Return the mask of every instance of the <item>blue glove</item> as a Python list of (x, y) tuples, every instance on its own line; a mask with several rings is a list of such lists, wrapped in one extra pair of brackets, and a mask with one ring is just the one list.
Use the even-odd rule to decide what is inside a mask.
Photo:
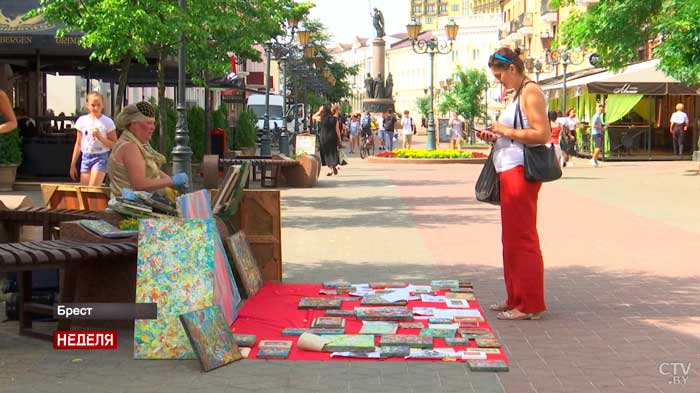
[(129, 188), (123, 188), (121, 192), (123, 198), (130, 201), (136, 202), (140, 202), (140, 198)]
[(171, 177), (173, 184), (173, 186), (178, 187), (182, 186), (186, 184), (188, 180), (188, 177), (186, 173), (179, 173), (177, 174), (176, 174)]

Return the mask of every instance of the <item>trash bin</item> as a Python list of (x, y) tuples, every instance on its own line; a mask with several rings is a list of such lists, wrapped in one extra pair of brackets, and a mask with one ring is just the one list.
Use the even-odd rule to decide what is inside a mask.
[(224, 129), (219, 128), (215, 128), (210, 131), (211, 145), (211, 154), (220, 156), (218, 157), (222, 159), (225, 152), (227, 144), (226, 143), (226, 133)]

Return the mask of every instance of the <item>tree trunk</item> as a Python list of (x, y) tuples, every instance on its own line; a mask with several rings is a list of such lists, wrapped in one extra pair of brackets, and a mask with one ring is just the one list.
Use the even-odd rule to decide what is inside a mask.
[(122, 109), (127, 85), (129, 68), (131, 63), (131, 56), (127, 55), (122, 61), (120, 65), (121, 69), (119, 76), (119, 86), (117, 94), (116, 111), (115, 113), (119, 113)]
[(167, 127), (167, 112), (165, 104), (165, 92), (166, 88), (165, 81), (167, 51), (162, 47), (159, 52), (158, 67), (158, 95), (159, 117), (159, 145), (158, 149), (160, 153), (165, 155), (167, 147), (166, 141)]

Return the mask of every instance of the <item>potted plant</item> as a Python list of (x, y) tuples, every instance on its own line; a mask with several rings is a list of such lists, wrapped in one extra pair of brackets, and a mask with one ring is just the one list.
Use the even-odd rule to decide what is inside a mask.
[(22, 156), (22, 151), (21, 138), (17, 129), (16, 129), (8, 133), (0, 134), (0, 191), (12, 191), (16, 176), (17, 168), (21, 162)]
[(239, 113), (236, 130), (234, 137), (234, 143), (235, 149), (241, 150), (243, 154), (250, 156), (255, 155), (257, 136), (257, 131), (256, 127), (257, 119), (256, 115), (251, 111), (245, 111)]

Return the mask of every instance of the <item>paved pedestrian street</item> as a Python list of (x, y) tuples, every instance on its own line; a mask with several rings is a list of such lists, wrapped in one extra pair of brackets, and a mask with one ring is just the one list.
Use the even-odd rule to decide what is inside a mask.
[[(506, 392), (513, 393), (540, 392), (700, 392), (700, 210), (698, 204), (700, 185), (696, 162), (635, 162), (603, 163), (602, 168), (591, 168), (589, 162), (579, 159), (575, 168), (566, 168), (563, 180), (544, 185), (540, 194), (538, 225), (545, 265), (547, 312), (540, 321), (498, 321), (492, 311), (484, 312), (508, 354), (511, 371), (504, 373), (471, 373), (463, 362), (344, 362), (242, 361), (202, 374), (197, 361), (132, 360), (132, 337), (128, 331), (120, 331), (118, 351), (54, 351), (47, 342), (17, 336), (17, 322), (0, 323), (0, 392)], [(484, 308), (505, 298), (501, 262), (499, 208), (476, 202), (472, 190), (481, 165), (374, 165), (353, 156), (337, 177), (322, 177), (315, 188), (282, 190), (284, 281), (301, 283), (343, 278), (353, 282), (400, 280), (418, 283), (436, 279), (465, 278), (474, 282), (476, 295)]]

